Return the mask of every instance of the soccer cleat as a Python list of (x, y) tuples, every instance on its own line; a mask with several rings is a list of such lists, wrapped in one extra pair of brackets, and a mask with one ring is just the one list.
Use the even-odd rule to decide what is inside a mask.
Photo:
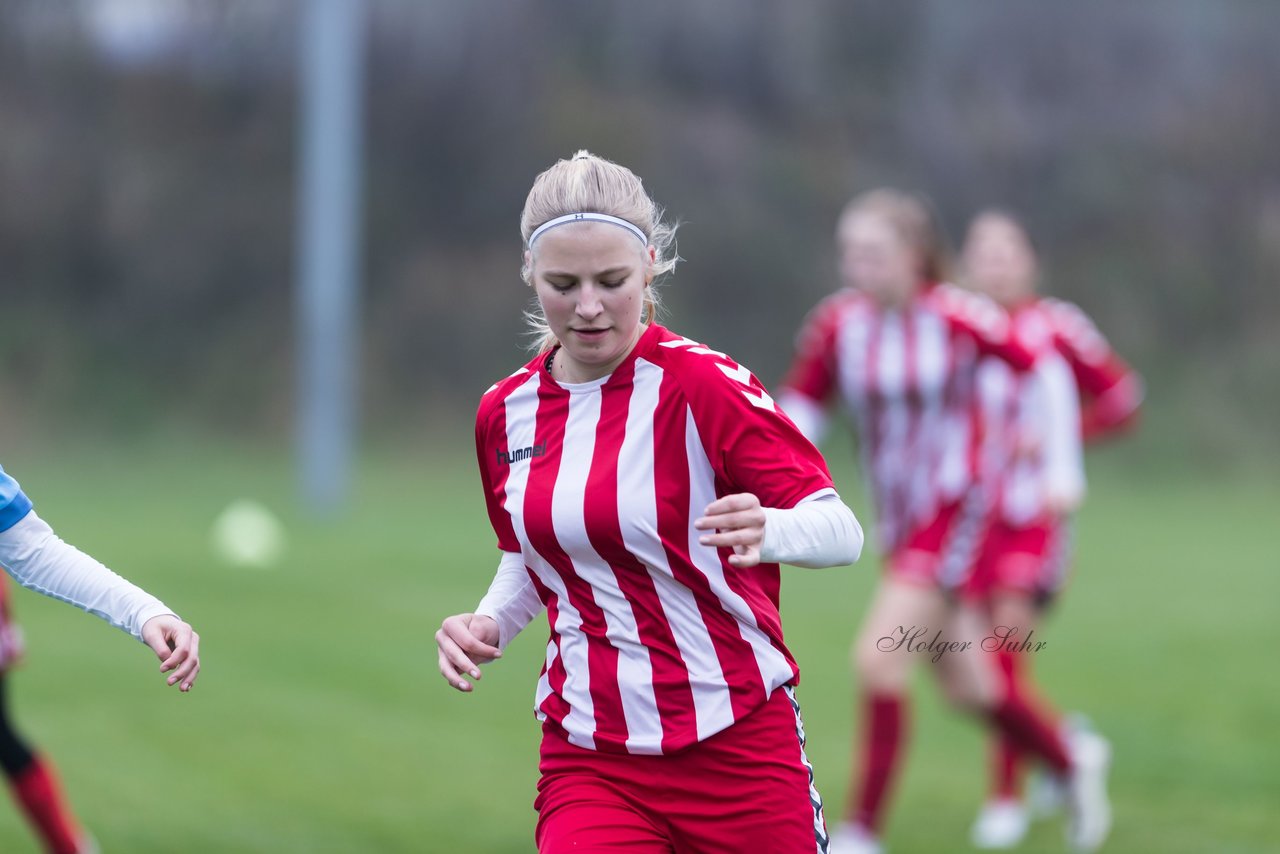
[[(1026, 800), (1026, 804), (1030, 817), (1033, 821), (1044, 820), (1056, 817), (1067, 809), (1069, 794), (1066, 780), (1060, 776), (1048, 773), (1041, 767), (1036, 767), (1030, 772)], [(1062, 738), (1069, 743), (1073, 732), (1082, 731), (1094, 732), (1088, 716), (1078, 712), (1072, 712), (1065, 716), (1061, 725)]]
[(883, 854), (883, 848), (875, 836), (865, 828), (855, 823), (842, 823), (831, 837), (827, 854)]
[(1106, 739), (1094, 732), (1078, 729), (1070, 733), (1068, 740), (1073, 769), (1068, 782), (1068, 800), (1070, 811), (1067, 829), (1067, 840), (1074, 851), (1092, 852), (1101, 846), (1109, 831), (1111, 823), (1111, 809), (1106, 790), (1106, 781), (1111, 759), (1111, 749)]
[(1028, 812), (1018, 800), (1010, 798), (1000, 798), (984, 804), (971, 830), (971, 841), (974, 847), (980, 849), (1008, 849), (1017, 846), (1023, 839), (1028, 831), (1029, 819)]

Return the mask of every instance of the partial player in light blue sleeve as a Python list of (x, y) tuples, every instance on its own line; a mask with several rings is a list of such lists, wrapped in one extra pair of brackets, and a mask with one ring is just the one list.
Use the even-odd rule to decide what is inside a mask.
[(151, 647), (162, 661), (162, 672), (169, 673), (168, 683), (188, 691), (198, 672), (198, 636), (162, 602), (118, 575), (90, 556), (63, 541), (33, 508), (32, 503), (16, 481), (0, 467), (0, 566), (22, 586), (84, 610), (127, 632)]
[[(146, 643), (160, 659), (169, 684), (178, 684), (180, 692), (189, 690), (199, 671), (198, 635), (159, 600), (124, 579), (88, 555), (61, 540), (37, 513), (17, 482), (0, 468), (0, 566), (24, 587), (92, 613)], [(32, 746), (12, 725), (6, 704), (8, 670), (23, 657), (22, 634), (10, 615), (7, 576), (0, 572), (0, 769), (18, 806), (26, 815), (46, 851), (93, 852), (98, 848), (80, 826), (57, 783), (51, 760)]]
[(28, 514), (32, 508), (32, 503), (22, 491), (19, 485), (15, 480), (5, 473), (0, 465), (0, 532), (5, 531), (11, 528)]

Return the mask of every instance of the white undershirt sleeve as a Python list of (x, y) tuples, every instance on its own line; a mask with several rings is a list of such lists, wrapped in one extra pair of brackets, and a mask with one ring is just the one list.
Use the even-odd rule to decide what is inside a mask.
[(825, 490), (808, 497), (791, 509), (764, 508), (766, 520), (761, 551), (761, 562), (775, 562), (808, 568), (819, 568), (848, 565), (858, 561), (864, 542), (863, 531), (852, 510), (831, 490)]
[(1069, 367), (1063, 359), (1056, 357), (1039, 359), (1035, 369), (1038, 379), (1043, 385), (1045, 393), (1046, 445), (1045, 449), (1047, 497), (1060, 505), (1061, 509), (1074, 509), (1083, 499), (1086, 487), (1083, 458), (1078, 391)]
[(488, 591), (475, 610), (475, 614), (493, 618), (499, 626), (499, 639), (498, 646), (501, 650), (543, 610), (543, 604), (526, 570), (523, 557), (520, 553), (504, 551), (494, 578)]
[(0, 563), (21, 586), (84, 610), (127, 632), (140, 640), (143, 625), (153, 617), (175, 613), (157, 599), (118, 575), (95, 559), (60, 539), (48, 524), (32, 511), (16, 524), (0, 534)]

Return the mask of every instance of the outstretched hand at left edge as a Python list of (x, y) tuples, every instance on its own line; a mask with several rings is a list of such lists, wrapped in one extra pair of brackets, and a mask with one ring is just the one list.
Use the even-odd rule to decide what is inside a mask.
[(197, 677), (200, 669), (199, 652), (199, 637), (191, 626), (172, 614), (153, 617), (142, 626), (142, 639), (156, 654), (161, 661), (160, 672), (165, 673), (173, 671), (166, 679), (168, 685), (178, 684), (180, 692), (189, 692)]
[(749, 568), (761, 563), (761, 545), (763, 541), (766, 517), (757, 496), (751, 493), (738, 493), (721, 497), (707, 506), (702, 517), (694, 521), (694, 527), (701, 531), (716, 531), (699, 536), (700, 544), (716, 547), (732, 547), (735, 551), (728, 559), (730, 564), (739, 568)]

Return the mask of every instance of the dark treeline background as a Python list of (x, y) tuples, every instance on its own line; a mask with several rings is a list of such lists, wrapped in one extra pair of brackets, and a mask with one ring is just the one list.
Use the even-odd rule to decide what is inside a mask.
[[(368, 4), (362, 329), (362, 419), (371, 435), (400, 440), (466, 421), (481, 390), (523, 361), (517, 217), (534, 174), (581, 146), (634, 167), (681, 227), (681, 267), (666, 289), (670, 325), (734, 354), (771, 384), (784, 372), (794, 330), (808, 308), (835, 285), (830, 233), (838, 210), (853, 192), (885, 183), (923, 190), (934, 198), (954, 242), (975, 209), (997, 203), (1025, 216), (1044, 254), (1047, 290), (1080, 303), (1149, 380), (1149, 411), (1142, 448), (1216, 464), (1280, 450), (1280, 109), (1280, 6), (1243, 0), (1093, 0), (1079, 3), (677, 0), (622, 4), (574, 0), (504, 0), (498, 3), (374, 0)], [(273, 439), (288, 437), (292, 415), (294, 222), (299, 2), (280, 0), (5, 0), (0, 18), (0, 438), (31, 440), (50, 431), (118, 435), (194, 430)]]

